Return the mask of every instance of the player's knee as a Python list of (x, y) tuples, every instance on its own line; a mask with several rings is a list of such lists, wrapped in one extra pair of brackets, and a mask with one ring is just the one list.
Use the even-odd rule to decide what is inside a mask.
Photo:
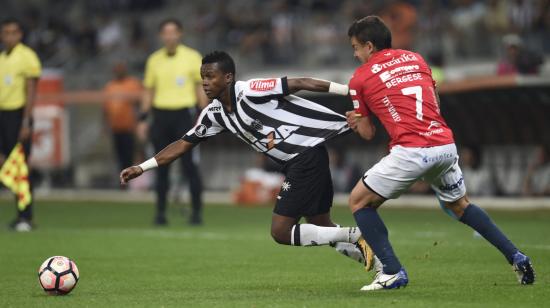
[(280, 228), (274, 228), (272, 227), (271, 231), (271, 235), (274, 241), (278, 243), (279, 244), (286, 245), (290, 245), (291, 243), (291, 239), (290, 241), (291, 235), (291, 231)]
[(353, 213), (363, 208), (369, 208), (367, 207), (377, 208), (380, 204), (375, 201), (374, 199), (369, 196), (359, 196), (355, 195), (352, 193), (349, 198), (348, 205), (350, 209)]
[(462, 217), (464, 213), (464, 211), (467, 207), (469, 205), (469, 201), (467, 197), (463, 195), (463, 197), (455, 201), (451, 202), (444, 202), (445, 208), (446, 208), (451, 211), (458, 218)]

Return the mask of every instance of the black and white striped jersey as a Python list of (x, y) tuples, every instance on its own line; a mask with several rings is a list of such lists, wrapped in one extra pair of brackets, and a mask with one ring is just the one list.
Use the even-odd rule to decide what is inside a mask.
[(202, 111), (195, 126), (181, 138), (192, 143), (198, 143), (212, 136), (228, 131), (232, 133), (250, 145), (257, 151), (265, 154), (281, 164), (288, 161), (303, 152), (349, 130), (345, 117), (319, 104), (290, 94), (286, 77), (269, 79), (255, 79), (247, 81), (236, 81), (231, 88), (231, 94), (232, 112), (228, 112), (219, 100), (215, 100)]

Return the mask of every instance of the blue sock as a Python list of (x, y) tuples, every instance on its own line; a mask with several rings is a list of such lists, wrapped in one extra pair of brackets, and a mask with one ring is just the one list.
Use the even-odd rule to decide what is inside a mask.
[(383, 272), (386, 274), (396, 274), (402, 267), (393, 250), (388, 238), (388, 231), (384, 223), (378, 214), (376, 209), (372, 208), (364, 208), (355, 212), (354, 215), (357, 225), (361, 231), (363, 236), (383, 265)]
[(469, 204), (464, 213), (460, 219), (461, 222), (471, 227), (481, 235), (494, 246), (499, 249), (511, 265), (513, 261), (513, 256), (518, 250), (513, 244), (499, 229), (492, 221), (486, 212), (482, 209), (473, 204)]

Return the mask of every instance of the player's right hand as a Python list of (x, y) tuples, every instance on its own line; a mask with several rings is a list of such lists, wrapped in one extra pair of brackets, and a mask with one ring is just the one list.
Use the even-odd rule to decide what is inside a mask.
[(143, 172), (142, 168), (138, 166), (131, 166), (131, 167), (124, 169), (120, 174), (120, 183), (123, 185), (127, 184), (129, 181), (141, 175)]

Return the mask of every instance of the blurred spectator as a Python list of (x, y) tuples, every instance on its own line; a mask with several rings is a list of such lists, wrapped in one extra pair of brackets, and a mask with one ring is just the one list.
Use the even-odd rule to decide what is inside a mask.
[(270, 54), (268, 58), (271, 63), (278, 64), (287, 64), (291, 62), (295, 56), (296, 39), (294, 29), (298, 28), (294, 14), (285, 0), (278, 0), (273, 6), (270, 22), (269, 47)]
[(539, 3), (539, 8), (536, 10), (537, 14), (534, 25), (535, 30), (536, 40), (540, 45), (542, 51), (546, 53), (550, 53), (550, 39), (548, 39), (550, 36), (550, 0), (540, 0)]
[(485, 38), (481, 30), (482, 19), (486, 11), (484, 4), (485, 3), (472, 0), (454, 0), (451, 17), (451, 21), (454, 47), (453, 49), (456, 55), (465, 56), (479, 56), (483, 54), (483, 49), (487, 47), (485, 43)]
[(121, 42), (123, 38), (122, 28), (119, 22), (108, 15), (105, 15), (100, 18), (100, 25), (98, 29), (97, 35), (98, 45), (102, 51), (110, 51), (116, 47), (121, 45)]
[(504, 36), (503, 41), (505, 48), (505, 55), (499, 62), (497, 68), (497, 75), (524, 74), (538, 74), (540, 67), (543, 63), (543, 57), (528, 49), (524, 46), (520, 37), (514, 34)]
[(357, 165), (350, 162), (346, 157), (344, 150), (341, 148), (329, 148), (329, 161), (333, 184), (334, 192), (350, 193), (353, 188), (362, 175), (362, 169)]
[(127, 65), (123, 62), (119, 62), (114, 65), (112, 70), (114, 77), (104, 88), (104, 93), (106, 97), (104, 108), (105, 115), (112, 133), (114, 148), (117, 156), (118, 166), (120, 170), (134, 164), (134, 135), (136, 127), (136, 116), (137, 102), (140, 96), (142, 89), (141, 82), (136, 78), (129, 76), (127, 70)]
[(485, 196), (494, 195), (496, 191), (495, 179), (495, 175), (489, 167), (485, 166), (482, 162), (482, 154), (481, 149), (477, 146), (467, 146), (461, 148), (460, 155), (460, 159), (461, 167), (465, 180), (467, 191), (469, 195)]
[(380, 16), (388, 26), (392, 33), (392, 47), (400, 49), (411, 49), (414, 37), (413, 32), (417, 19), (417, 14), (414, 6), (404, 1), (395, 1), (386, 6), (386, 7), (380, 14)]
[(510, 21), (508, 13), (509, 11), (508, 2), (500, 0), (489, 0), (487, 6), (487, 10), (483, 18), (483, 20), (486, 30), (490, 33), (499, 34), (503, 34), (509, 31)]
[(339, 39), (341, 35), (338, 31), (334, 22), (330, 20), (329, 16), (326, 14), (318, 14), (314, 16), (314, 22), (311, 37), (312, 43), (315, 47), (311, 54), (311, 58), (317, 63), (325, 65), (333, 64), (338, 61), (337, 55)]
[(535, 148), (534, 159), (530, 163), (527, 169), (523, 185), (523, 194), (529, 196), (550, 196), (550, 147), (547, 145), (542, 145)]
[(448, 40), (448, 36), (440, 34), (449, 30), (449, 18), (447, 10), (441, 7), (440, 2), (436, 0), (428, 0), (426, 1), (422, 1), (418, 13), (418, 22), (415, 30), (416, 34), (415, 42), (416, 48), (421, 54), (442, 54), (445, 47), (445, 40)]
[(534, 22), (535, 14), (535, 6), (534, 8), (535, 1), (529, 0), (513, 0), (510, 6), (509, 14), (510, 18), (511, 26), (514, 31), (520, 33), (525, 33), (529, 32), (532, 28)]

